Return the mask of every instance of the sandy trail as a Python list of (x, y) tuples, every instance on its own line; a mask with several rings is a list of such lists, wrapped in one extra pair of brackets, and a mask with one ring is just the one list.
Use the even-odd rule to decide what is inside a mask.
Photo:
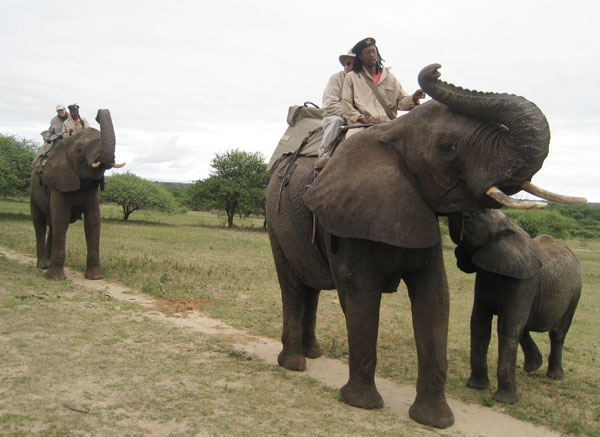
[[(168, 315), (160, 311), (157, 299), (114, 282), (99, 280), (93, 281), (85, 279), (83, 274), (65, 267), (66, 278), (76, 285), (86, 289), (104, 293), (118, 300), (133, 303), (152, 310), (145, 313), (151, 317), (184, 328), (188, 328), (205, 334), (227, 338), (233, 343), (233, 347), (270, 364), (277, 364), (276, 358), (281, 349), (281, 342), (266, 338), (254, 336), (244, 331), (235, 329), (218, 320), (207, 317), (196, 311)], [(512, 435), (516, 436), (525, 435), (529, 437), (549, 437), (562, 435), (547, 428), (520, 421), (493, 409), (465, 403), (448, 397), (448, 402), (455, 415), (455, 424), (447, 429), (438, 431), (444, 436), (482, 437), (490, 437)], [(307, 370), (303, 372), (290, 372), (299, 377), (310, 377), (331, 388), (338, 389), (348, 381), (348, 366), (337, 360), (321, 357), (313, 360), (307, 360)], [(400, 385), (382, 378), (376, 378), (377, 386), (385, 402), (386, 407), (403, 420), (411, 420), (408, 415), (408, 409), (415, 397), (415, 387)], [(26, 264), (35, 265), (35, 259), (0, 247), (0, 251), (6, 258)]]

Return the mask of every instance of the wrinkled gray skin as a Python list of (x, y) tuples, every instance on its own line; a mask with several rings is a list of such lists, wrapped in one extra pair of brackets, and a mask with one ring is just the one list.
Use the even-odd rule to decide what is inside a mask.
[[(47, 157), (41, 156), (34, 162), (30, 190), (30, 207), (36, 236), (37, 256), (37, 268), (48, 269), (45, 277), (55, 279), (65, 279), (64, 271), (66, 234), (69, 225), (84, 216), (84, 225), (87, 247), (87, 264), (85, 277), (89, 279), (100, 279), (104, 277), (100, 265), (100, 230), (99, 187), (103, 180), (105, 171), (114, 165), (115, 137), (109, 110), (99, 110), (96, 118), (102, 131), (92, 128), (85, 129), (58, 142), (49, 153)], [(94, 162), (101, 162), (97, 169), (92, 167)]]
[[(380, 408), (384, 404), (375, 384), (376, 351), (381, 293), (396, 291), (400, 281), (405, 280), (410, 298), (418, 360), (417, 396), (408, 413), (415, 421), (443, 429), (453, 423), (454, 417), (445, 399), (447, 331), (448, 327), (449, 297), (436, 214), (496, 208), (501, 206), (484, 194), (492, 184), (513, 195), (540, 168), (548, 151), (549, 129), (544, 116), (535, 105), (518, 96), (467, 91), (437, 80), (439, 64), (424, 68), (419, 76), (419, 84), (434, 100), (421, 105), (395, 120), (372, 127), (345, 140), (311, 186), (307, 189), (314, 164), (314, 158), (300, 157), (286, 189), (286, 161), (280, 164), (271, 177), (267, 195), (267, 223), (275, 263), (282, 292), (283, 312), (282, 350), (278, 357), (279, 364), (289, 370), (305, 370), (306, 359), (320, 356), (322, 352), (315, 335), (316, 313), (320, 289), (336, 289), (346, 318), (349, 347), (349, 381), (340, 391), (340, 400), (351, 405), (364, 408)], [(322, 254), (324, 261), (310, 248), (313, 228), (311, 211), (315, 211), (317, 224), (314, 245)]]
[(506, 403), (515, 403), (518, 399), (515, 374), (517, 349), (520, 342), (525, 357), (524, 370), (528, 372), (537, 370), (542, 365), (542, 357), (529, 332), (549, 332), (551, 350), (548, 360), (547, 376), (554, 379), (563, 378), (562, 353), (564, 340), (571, 323), (581, 292), (582, 279), (580, 263), (569, 248), (545, 234), (531, 239), (528, 234), (497, 210), (487, 210), (482, 212), (459, 214), (449, 217), (450, 233), (453, 240), (458, 246), (455, 252), (459, 269), (469, 273), (476, 272), (474, 304), (471, 319), (471, 373), (466, 386), (476, 389), (483, 389), (489, 386), (487, 367), (487, 353), (491, 332), (492, 317), (496, 313), (499, 343), (497, 377), (499, 385), (492, 399)]

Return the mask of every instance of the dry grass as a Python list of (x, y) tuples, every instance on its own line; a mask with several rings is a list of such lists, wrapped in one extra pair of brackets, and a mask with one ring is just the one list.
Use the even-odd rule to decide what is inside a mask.
[(217, 339), (154, 320), (138, 307), (108, 298), (102, 293), (82, 290), (69, 282), (47, 281), (37, 269), (16, 263), (0, 256), (0, 340), (0, 435), (22, 436), (29, 435), (58, 436), (84, 435), (172, 436), (209, 435), (413, 435), (428, 432), (417, 424), (400, 420), (390, 411), (370, 412), (350, 407), (336, 401), (337, 393), (306, 378), (300, 378), (278, 367), (248, 358)]
[[(273, 338), (279, 338), (281, 327), (281, 307), (279, 289), (266, 233), (261, 231), (262, 219), (237, 220), (242, 229), (228, 230), (219, 226), (223, 219), (208, 213), (189, 213), (170, 216), (157, 214), (141, 216), (128, 224), (111, 218), (103, 221), (101, 248), (103, 266), (107, 279), (118, 280), (129, 286), (157, 296), (197, 298), (202, 311), (231, 325)], [(572, 326), (566, 339), (563, 363), (565, 378), (560, 382), (545, 378), (545, 366), (530, 375), (519, 369), (516, 376), (521, 401), (513, 406), (504, 407), (508, 413), (520, 419), (547, 425), (559, 431), (577, 434), (597, 435), (600, 428), (600, 403), (598, 389), (600, 383), (598, 339), (600, 335), (597, 315), (600, 311), (600, 242), (567, 242), (575, 251), (583, 265), (584, 279), (583, 294)], [(445, 256), (451, 295), (451, 316), (448, 349), (449, 368), (447, 394), (467, 402), (492, 405), (491, 390), (473, 391), (464, 386), (469, 373), (469, 324), (474, 276), (461, 273), (456, 269), (451, 244), (446, 241)], [(416, 376), (416, 358), (408, 298), (402, 288), (398, 293), (384, 296), (381, 314), (379, 345), (378, 374), (406, 384), (414, 384)], [(0, 201), (0, 245), (29, 254), (34, 254), (34, 237), (27, 204)], [(323, 292), (319, 305), (317, 333), (328, 355), (332, 357), (345, 357), (347, 353), (345, 326), (335, 292)], [(82, 272), (85, 262), (85, 247), (82, 223), (72, 224), (68, 236), (67, 264)], [(493, 334), (488, 361), (493, 390), (495, 386), (496, 338)], [(548, 334), (534, 334), (533, 336), (546, 358), (549, 352)], [(118, 209), (104, 206), (103, 217), (118, 217)], [(519, 352), (517, 365), (523, 365), (523, 355)]]

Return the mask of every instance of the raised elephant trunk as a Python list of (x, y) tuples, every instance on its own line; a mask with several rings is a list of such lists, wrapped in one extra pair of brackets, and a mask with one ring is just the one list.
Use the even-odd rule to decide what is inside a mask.
[[(432, 64), (421, 70), (418, 80), (424, 91), (437, 101), (464, 115), (497, 124), (505, 129), (499, 136), (498, 148), (504, 153), (501, 158), (511, 163), (509, 168), (502, 174), (489, 174), (489, 185), (499, 185), (506, 194), (514, 194), (522, 189), (522, 185), (530, 180), (533, 175), (539, 170), (548, 153), (550, 137), (549, 126), (545, 116), (535, 104), (522, 97), (509, 94), (488, 93), (464, 89), (439, 80), (439, 64)], [(508, 196), (498, 196), (496, 187), (491, 187), (485, 192), (501, 204), (514, 208), (531, 209), (544, 205), (537, 202), (516, 206), (515, 202), (502, 200)], [(553, 194), (552, 198), (540, 196), (546, 199), (566, 203), (581, 203), (582, 198), (571, 198)], [(563, 201), (575, 199), (579, 201)]]
[(108, 168), (116, 167), (117, 168), (123, 167), (126, 163), (119, 164), (115, 164), (115, 149), (116, 141), (115, 134), (109, 109), (99, 109), (95, 120), (100, 124), (101, 138), (101, 149), (99, 161), (93, 163), (92, 167), (97, 168), (102, 164)]
[(114, 157), (116, 140), (114, 130), (110, 113), (108, 109), (99, 109), (95, 120), (100, 124), (101, 138), (101, 150), (100, 161), (106, 165), (115, 162), (115, 155)]

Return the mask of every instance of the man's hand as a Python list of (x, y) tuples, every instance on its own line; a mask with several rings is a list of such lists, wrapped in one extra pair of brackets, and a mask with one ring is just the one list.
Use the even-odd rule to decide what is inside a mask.
[(363, 118), (359, 118), (357, 121), (362, 124), (378, 124), (383, 122), (383, 121), (377, 118), (371, 118), (361, 117)]
[(419, 100), (423, 99), (426, 97), (426, 93), (421, 89), (417, 89), (413, 94), (412, 97), (413, 101), (415, 104), (419, 104)]

